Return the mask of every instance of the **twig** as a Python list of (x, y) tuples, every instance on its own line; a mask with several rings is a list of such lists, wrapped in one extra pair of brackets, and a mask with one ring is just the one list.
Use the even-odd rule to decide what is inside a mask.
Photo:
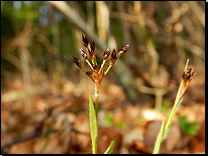
[[(27, 136), (25, 136), (18, 140), (16, 140), (12, 142), (6, 144), (2, 146), (1, 145), (1, 150), (7, 147), (9, 147), (15, 144), (17, 144), (21, 142), (26, 141), (30, 139), (32, 139), (36, 137), (38, 137), (42, 135), (42, 132), (38, 132), (40, 133), (34, 133)], [(73, 128), (71, 130), (74, 132), (78, 134), (86, 135), (90, 136), (90, 135), (89, 133), (81, 132)], [(45, 132), (45, 136), (46, 135), (59, 131), (60, 130), (54, 129), (50, 130), (49, 130)]]
[[(21, 142), (26, 141), (28, 140), (42, 135), (42, 132), (38, 133), (33, 133), (27, 136), (25, 136), (18, 140), (16, 140), (12, 142), (6, 144), (2, 146), (1, 145), (1, 150), (4, 148), (9, 147), (13, 145)], [(47, 135), (54, 132), (55, 132), (59, 131), (55, 129), (54, 130), (50, 130), (45, 133)]]

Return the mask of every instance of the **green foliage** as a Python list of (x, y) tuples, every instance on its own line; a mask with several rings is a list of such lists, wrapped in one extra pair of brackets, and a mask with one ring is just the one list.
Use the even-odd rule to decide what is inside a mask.
[(122, 121), (124, 122), (120, 122), (117, 124), (115, 125), (121, 128), (128, 128), (129, 126), (126, 122)]
[(112, 112), (107, 112), (105, 119), (102, 121), (102, 124), (105, 126), (112, 126), (113, 124), (113, 120), (114, 116)]
[(102, 121), (102, 125), (105, 126), (116, 126), (122, 128), (127, 128), (129, 125), (124, 121), (122, 121), (114, 125), (113, 121), (114, 117), (114, 114), (111, 112), (107, 112), (106, 115), (105, 119)]
[(104, 153), (105, 154), (110, 154), (111, 153), (116, 142), (117, 136), (111, 143), (111, 144), (108, 148)]
[(198, 123), (196, 122), (189, 122), (191, 123), (187, 122), (187, 117), (185, 116), (180, 116), (178, 120), (179, 120), (179, 123), (180, 127), (185, 134), (194, 135), (194, 137), (197, 133), (197, 131)]

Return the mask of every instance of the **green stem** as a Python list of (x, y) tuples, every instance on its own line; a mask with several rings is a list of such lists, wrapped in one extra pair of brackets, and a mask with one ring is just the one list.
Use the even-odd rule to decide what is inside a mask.
[(112, 66), (111, 64), (106, 71), (105, 74), (106, 75)]
[[(162, 143), (165, 138), (167, 134), (169, 129), (172, 122), (173, 117), (175, 114), (177, 109), (180, 105), (182, 102), (184, 97), (184, 93), (186, 88), (184, 88), (184, 84), (185, 82), (182, 78), (177, 94), (176, 99), (175, 99), (173, 107), (171, 113), (165, 126), (164, 131), (160, 130), (158, 137), (159, 137), (155, 143), (155, 145), (153, 153), (156, 154), (158, 153)], [(184, 71), (186, 71), (188, 66), (189, 60), (188, 58), (187, 60)], [(161, 136), (162, 134), (162, 138)]]
[[(177, 109), (180, 105), (183, 100), (184, 96), (182, 96), (180, 97), (181, 94), (180, 94), (184, 84), (184, 82), (182, 78), (177, 94), (176, 99), (175, 99), (173, 108), (169, 117), (166, 125), (164, 131), (163, 135), (162, 139), (163, 137), (162, 142), (168, 132), (170, 126), (172, 122), (173, 117), (175, 114)], [(188, 58), (187, 60), (184, 71), (186, 71), (188, 66), (189, 60)]]
[(95, 84), (95, 106), (96, 116), (97, 118), (98, 112), (98, 104), (99, 90), (99, 86), (98, 88), (97, 84)]
[[(95, 116), (94, 116), (96, 121), (97, 121), (98, 113), (98, 103), (99, 91), (99, 87), (95, 81), (95, 103), (94, 108), (95, 112)], [(93, 143), (92, 142), (93, 150), (93, 154), (97, 154), (97, 135), (98, 135), (97, 132), (97, 122), (93, 122), (93, 124), (95, 124), (94, 130), (96, 130), (96, 131), (93, 132), (92, 130), (91, 133), (93, 133), (97, 133), (95, 134), (93, 134), (93, 136), (96, 135), (96, 139), (94, 139), (92, 138), (92, 134), (91, 135), (91, 136)]]

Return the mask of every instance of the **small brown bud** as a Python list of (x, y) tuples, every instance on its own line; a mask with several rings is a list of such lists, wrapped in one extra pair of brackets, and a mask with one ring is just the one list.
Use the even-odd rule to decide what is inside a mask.
[(99, 70), (99, 66), (95, 65), (93, 65), (93, 69), (97, 71)]
[(80, 68), (81, 68), (81, 64), (80, 59), (79, 61), (76, 57), (72, 56), (71, 56), (75, 64)]
[(115, 63), (116, 59), (116, 50), (114, 48), (113, 51), (111, 55), (110, 62), (112, 65)]
[(82, 34), (83, 45), (87, 48), (88, 46), (88, 40), (86, 39), (86, 35)]
[(88, 76), (92, 76), (93, 72), (91, 71), (86, 71), (86, 75)]
[(94, 42), (91, 40), (90, 41), (90, 46), (92, 55), (95, 55), (96, 51)]
[(81, 47), (80, 50), (82, 56), (84, 60), (88, 60), (87, 54)]
[(107, 60), (109, 56), (110, 52), (110, 48), (107, 48), (104, 52), (103, 56), (105, 61), (106, 60)]
[(127, 50), (129, 48), (129, 44), (127, 45), (121, 49), (119, 53), (118, 52), (118, 56), (120, 56), (124, 54)]
[(196, 74), (195, 69), (194, 70), (191, 66), (190, 68), (186, 68), (188, 69), (183, 73), (182, 77), (184, 81), (189, 83), (195, 75)]
[(93, 77), (93, 72), (91, 71), (87, 71), (86, 74), (88, 76), (92, 79), (93, 82), (95, 82), (95, 79)]

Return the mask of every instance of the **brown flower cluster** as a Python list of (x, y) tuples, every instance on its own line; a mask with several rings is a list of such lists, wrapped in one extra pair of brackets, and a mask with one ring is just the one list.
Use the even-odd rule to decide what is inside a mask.
[(195, 69), (194, 70), (191, 66), (190, 68), (186, 68), (188, 69), (183, 73), (182, 77), (186, 84), (187, 82), (189, 84), (192, 79), (195, 75), (196, 74)]
[(91, 39), (89, 43), (86, 37), (86, 36), (87, 35), (82, 34), (83, 45), (85, 46), (87, 50), (91, 60), (92, 64), (89, 62), (87, 53), (81, 48), (80, 51), (82, 57), (87, 63), (91, 69), (90, 71), (86, 71), (82, 68), (81, 61), (76, 58), (77, 57), (71, 56), (75, 64), (86, 73), (86, 75), (90, 77), (92, 80), (97, 86), (98, 88), (100, 85), (102, 80), (112, 66), (113, 66), (117, 59), (125, 53), (129, 47), (129, 45), (127, 45), (121, 49), (118, 53), (118, 55), (116, 55), (116, 51), (117, 50), (113, 49), (110, 59), (110, 63), (109, 66), (105, 72), (103, 70), (104, 65), (106, 62), (110, 54), (110, 48), (106, 48), (103, 55), (103, 61), (100, 67), (97, 65), (96, 58), (95, 53), (96, 55), (96, 48), (94, 43)]
[(195, 69), (194, 70), (191, 66), (190, 68), (187, 68), (187, 70), (183, 72), (182, 79), (183, 79), (183, 83), (182, 88), (180, 94), (179, 98), (180, 96), (181, 98), (184, 94), (189, 84), (193, 78), (196, 74)]

